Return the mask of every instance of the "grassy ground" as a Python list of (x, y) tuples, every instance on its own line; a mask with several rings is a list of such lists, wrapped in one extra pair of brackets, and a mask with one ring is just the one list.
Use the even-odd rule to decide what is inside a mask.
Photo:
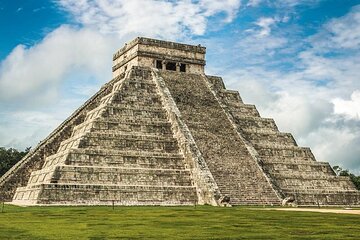
[(208, 206), (186, 207), (117, 207), (113, 210), (109, 207), (19, 207), (6, 205), (3, 214), (0, 207), (0, 239), (308, 239), (360, 239), (360, 215), (335, 214), (304, 212), (290, 212), (270, 210), (265, 211), (261, 208), (247, 208), (243, 207), (223, 208), (217, 208)]

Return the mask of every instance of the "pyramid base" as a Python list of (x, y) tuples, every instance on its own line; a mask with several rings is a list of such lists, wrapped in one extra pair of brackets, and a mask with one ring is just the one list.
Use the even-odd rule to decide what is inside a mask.
[(135, 206), (147, 206), (151, 205), (162, 206), (193, 205), (197, 204), (198, 201), (195, 189), (194, 187), (155, 186), (129, 186), (107, 185), (78, 185), (56, 184), (43, 184), (34, 186), (19, 188), (15, 193), (14, 198), (11, 204), (24, 206), (39, 205), (112, 205)]

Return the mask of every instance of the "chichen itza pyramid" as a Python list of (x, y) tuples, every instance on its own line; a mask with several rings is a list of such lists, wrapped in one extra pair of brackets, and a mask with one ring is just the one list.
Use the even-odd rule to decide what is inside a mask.
[(316, 161), (310, 149), (298, 146), (291, 134), (280, 132), (273, 119), (261, 118), (254, 105), (244, 104), (238, 92), (225, 89), (223, 81), (220, 77), (204, 75), (206, 47), (182, 44), (145, 38), (136, 38), (113, 55), (113, 79), (105, 85), (0, 179), (0, 200), (22, 205), (109, 205), (191, 205), (196, 204), (225, 205), (279, 205), (287, 201), (300, 205), (360, 205), (360, 194), (348, 177), (336, 176), (329, 163)]

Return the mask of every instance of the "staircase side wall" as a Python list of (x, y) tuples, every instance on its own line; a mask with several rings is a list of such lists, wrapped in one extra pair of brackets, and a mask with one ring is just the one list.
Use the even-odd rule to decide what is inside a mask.
[(194, 181), (195, 187), (196, 185), (199, 204), (208, 204), (216, 206), (220, 204), (218, 200), (222, 197), (218, 187), (205, 161), (192, 136), (188, 128), (181, 118), (181, 114), (169, 90), (166, 86), (166, 84), (162, 77), (159, 76), (159, 71), (154, 69), (153, 72), (154, 78), (161, 95), (163, 103), (172, 124), (172, 128), (179, 142), (180, 148), (184, 155), (186, 162), (191, 170), (191, 174)]
[[(256, 205), (261, 204), (279, 204), (280, 200), (250, 154), (241, 138), (238, 135), (220, 104), (211, 91), (203, 75), (173, 72), (167, 71), (161, 71), (160, 75), (164, 80), (181, 114), (182, 119), (189, 129), (217, 184), (222, 195), (230, 196), (230, 203), (235, 205), (242, 204)], [(219, 89), (222, 84), (218, 82)]]

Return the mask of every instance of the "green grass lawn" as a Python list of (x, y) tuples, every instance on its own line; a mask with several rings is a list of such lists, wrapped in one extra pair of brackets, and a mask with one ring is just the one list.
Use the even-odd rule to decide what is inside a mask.
[(114, 211), (111, 207), (21, 207), (5, 205), (4, 213), (0, 213), (0, 239), (360, 239), (360, 215), (301, 212), (290, 212), (241, 207), (225, 208), (205, 206), (189, 207), (115, 207)]

